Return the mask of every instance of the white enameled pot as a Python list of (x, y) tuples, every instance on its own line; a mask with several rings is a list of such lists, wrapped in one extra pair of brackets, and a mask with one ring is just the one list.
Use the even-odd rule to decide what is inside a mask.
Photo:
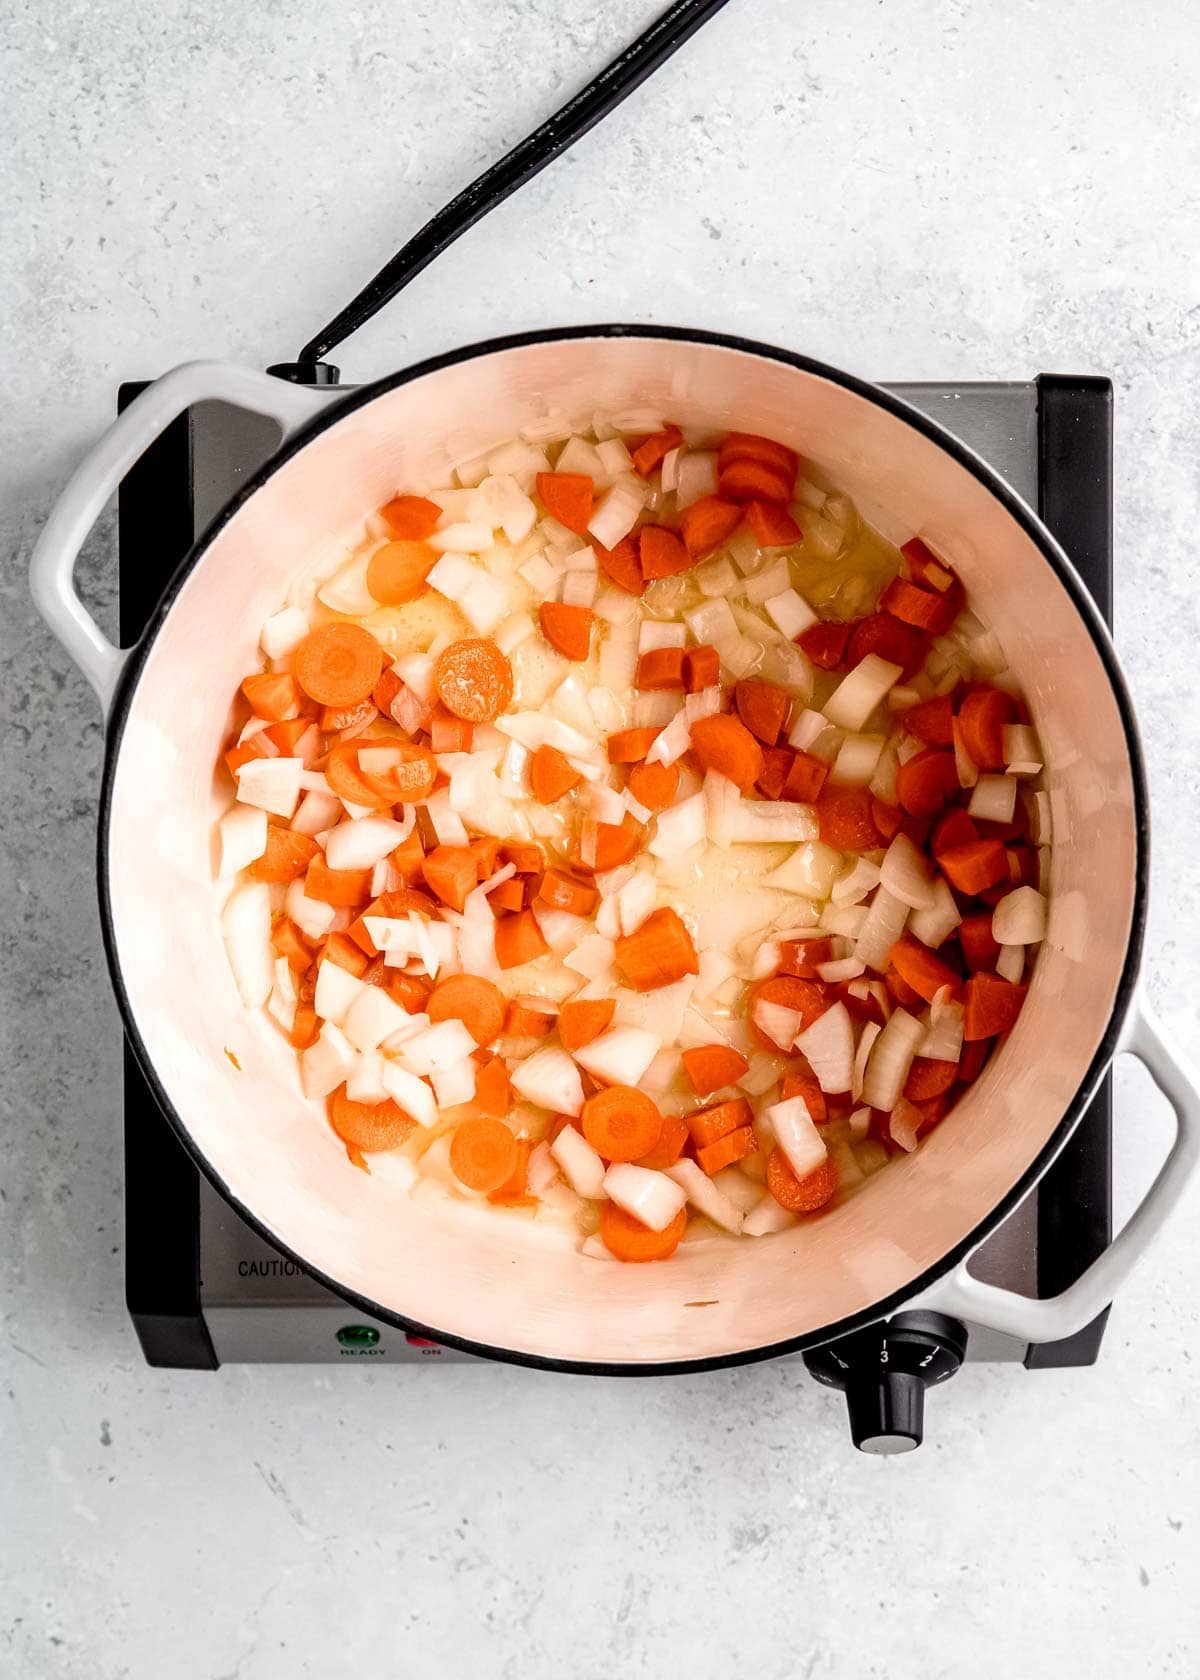
[[(973, 453), (896, 398), (830, 368), (761, 345), (685, 330), (603, 327), (525, 335), (453, 353), (347, 394), (314, 392), (235, 367), (189, 363), (141, 394), (87, 457), (52, 513), (32, 561), (33, 594), (43, 614), (93, 683), (110, 720), (99, 851), (101, 901), (114, 984), (137, 1055), (181, 1138), (221, 1191), (282, 1250), (368, 1312), (479, 1352), (562, 1367), (635, 1371), (696, 1368), (812, 1346), (905, 1305), (935, 1306), (1035, 1342), (1072, 1334), (1101, 1309), (1180, 1193), (1200, 1151), (1200, 1103), (1195, 1080), (1152, 1022), (1137, 986), (1148, 869), (1145, 783), (1131, 706), (1106, 630), (1070, 563), (1039, 519)], [(241, 1009), (221, 942), (212, 827), (229, 794), (213, 772), (229, 722), (228, 698), (258, 658), (258, 632), (317, 543), (354, 540), (365, 516), (402, 486), (444, 483), (454, 461), (479, 455), (553, 408), (574, 415), (634, 406), (689, 422), (770, 434), (819, 464), (883, 532), (899, 541), (919, 532), (958, 569), (1029, 700), (1045, 755), (1055, 831), (1049, 932), (1018, 1025), (978, 1082), (915, 1153), (889, 1165), (823, 1218), (770, 1238), (695, 1244), (664, 1266), (630, 1267), (588, 1259), (539, 1225), (410, 1199), (399, 1184), (354, 1169), (316, 1106), (301, 1098), (293, 1052), (269, 1021)], [(121, 476), (177, 413), (213, 397), (275, 417), (284, 435), (278, 452), (230, 503), (176, 574), (139, 645), (123, 652), (106, 642), (75, 594), (71, 573), (81, 543)], [(1176, 1142), (1145, 1199), (1115, 1243), (1063, 1297), (1036, 1303), (972, 1279), (965, 1260), (1054, 1159), (1115, 1052), (1138, 1055), (1176, 1110)]]

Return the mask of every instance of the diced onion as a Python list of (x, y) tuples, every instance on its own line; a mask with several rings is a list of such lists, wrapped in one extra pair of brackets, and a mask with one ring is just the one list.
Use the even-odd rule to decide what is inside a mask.
[(636, 1087), (661, 1047), (661, 1042), (653, 1033), (635, 1026), (616, 1026), (603, 1033), (589, 1044), (575, 1052), (575, 1061), (593, 1076), (609, 1084), (618, 1084)]
[(957, 1063), (961, 1054), (963, 1042), (963, 1011), (961, 1005), (950, 1005), (933, 1018), (918, 1045), (917, 1052), (922, 1058)]
[[(727, 558), (723, 557), (708, 561), (695, 569), (692, 575), (697, 587), (706, 598), (722, 598), (732, 593), (737, 583), (737, 574)], [(732, 623), (732, 612), (729, 619)]]
[(644, 619), (640, 625), (637, 644), (639, 653), (672, 648), (685, 648), (687, 640), (687, 626), (679, 623), (649, 619)]
[(863, 1100), (871, 1107), (886, 1110), (892, 1109), (901, 1093), (919, 1044), (925, 1033), (924, 1024), (902, 1008), (896, 1008), (874, 1044), (868, 1060), (862, 1091)]
[(966, 748), (958, 719), (955, 718), (952, 725), (953, 748), (959, 785), (964, 789), (974, 788), (979, 780), (979, 772)]
[(878, 1022), (867, 1022), (863, 1027), (855, 1053), (852, 1076), (851, 1091), (852, 1099), (857, 1102), (862, 1093), (865, 1071), (871, 1050), (882, 1029)]
[(387, 1094), (403, 1111), (425, 1129), (431, 1128), (438, 1122), (437, 1104), (432, 1091), (419, 1077), (393, 1062), (385, 1059), (381, 1076)]
[(797, 1178), (803, 1178), (823, 1164), (827, 1154), (825, 1142), (812, 1119), (804, 1097), (799, 1096), (775, 1104), (765, 1110), (764, 1118), (770, 1126), (775, 1139)]
[(753, 1020), (755, 1027), (784, 1053), (790, 1052), (804, 1017), (799, 1012), (760, 998), (754, 1006)]
[[(687, 627), (698, 644), (718, 644), (739, 634), (737, 622), (727, 600), (718, 597), (684, 612), (684, 619)], [(722, 562), (732, 579), (733, 573), (727, 562)]]
[[(493, 529), (489, 522), (478, 521), (462, 521), (439, 529), (426, 538), (428, 545), (440, 553), (461, 555), (484, 551), (493, 545)], [(434, 583), (434, 587), (441, 589), (441, 584)]]
[(292, 652), (308, 632), (309, 622), (307, 615), (297, 607), (287, 607), (267, 619), (263, 626), (260, 639), (264, 654), (271, 659), (281, 658)]
[(819, 621), (819, 616), (804, 598), (793, 588), (789, 588), (765, 600), (764, 605), (769, 616), (780, 632), (790, 640), (794, 639)]
[(324, 1098), (346, 1081), (354, 1068), (356, 1060), (355, 1051), (338, 1027), (327, 1021), (322, 1027), (316, 1042), (303, 1051), (300, 1057), (301, 1077), (304, 1093), (310, 1100)]
[(873, 654), (869, 654), (845, 676), (824, 707), (825, 717), (832, 723), (848, 730), (861, 730), (876, 707), (886, 696), (889, 690), (900, 677), (902, 668)]
[(680, 1160), (666, 1170), (667, 1176), (683, 1189), (688, 1199), (701, 1213), (723, 1228), (736, 1235), (742, 1229), (743, 1215), (733, 1202), (717, 1188), (696, 1162), (685, 1158)]
[(1021, 982), (1025, 964), (1025, 946), (1017, 944), (1003, 944), (996, 961), (995, 972), (1000, 978), (1016, 983)]
[(270, 943), (271, 925), (271, 906), (269, 889), (265, 884), (244, 880), (234, 888), (222, 912), (221, 923), (226, 952), (240, 996), (247, 1008), (259, 1008), (268, 1001), (274, 982), (274, 953)]
[(358, 870), (371, 868), (406, 839), (414, 826), (410, 820), (408, 825), (385, 818), (372, 816), (339, 823), (330, 833), (326, 846), (326, 862), (331, 870)]
[(383, 1041), (405, 1024), (407, 1012), (380, 986), (364, 986), (346, 1012), (342, 1024), (346, 1036), (357, 1049), (364, 1052), (376, 1049)]
[(1017, 783), (1015, 778), (1005, 775), (984, 774), (979, 776), (967, 807), (967, 814), (974, 819), (1007, 823), (1012, 821), (1015, 809)]
[(870, 968), (882, 973), (889, 965), (891, 948), (899, 939), (909, 915), (909, 906), (896, 897), (881, 884), (870, 903), (865, 921), (857, 937), (855, 955)]
[(317, 939), (329, 931), (335, 915), (334, 907), (317, 900), (311, 900), (304, 894), (304, 880), (302, 876), (290, 883), (285, 896), (285, 909), (288, 916), (308, 938)]
[(885, 737), (880, 734), (851, 733), (846, 735), (840, 746), (831, 774), (832, 780), (847, 786), (864, 786), (871, 781), (885, 744)]
[(775, 1234), (796, 1225), (796, 1216), (784, 1207), (769, 1193), (762, 1197), (744, 1217), (741, 1231), (743, 1235), (753, 1237)]
[(834, 882), (831, 896), (835, 905), (855, 905), (873, 891), (880, 881), (881, 875), (880, 866), (863, 857), (857, 857), (849, 872)]
[(918, 1131), (922, 1117), (920, 1112), (912, 1103), (901, 1097), (896, 1103), (891, 1111), (889, 1123), (889, 1133), (893, 1141), (907, 1152), (912, 1153), (916, 1149)]
[(790, 587), (790, 569), (786, 558), (780, 557), (744, 580), (743, 591), (748, 600), (759, 605), (766, 603), (770, 598), (783, 595)]
[(236, 771), (238, 801), (290, 820), (296, 808), (301, 790), (300, 777), (304, 770), (303, 760), (297, 757), (251, 758)]
[(942, 877), (938, 876), (933, 883), (931, 900), (927, 905), (914, 909), (908, 919), (907, 928), (928, 947), (935, 948), (940, 946), (962, 919), (961, 915), (949, 886)]
[[(763, 885), (779, 888), (817, 902), (822, 902), (829, 898), (833, 885), (842, 866), (842, 855), (818, 839), (810, 839), (799, 845), (783, 863), (763, 878)], [(807, 811), (809, 807), (796, 807)]]
[(828, 720), (819, 710), (803, 709), (791, 725), (788, 736), (788, 743), (797, 750), (808, 751), (828, 727)]
[(845, 1004), (839, 1001), (828, 1009), (797, 1037), (795, 1045), (807, 1058), (824, 1092), (832, 1094), (846, 1092), (851, 1088), (855, 1047), (853, 1025)]
[(828, 961), (818, 965), (817, 972), (821, 980), (828, 983), (836, 983), (856, 979), (864, 973), (865, 966), (860, 959), (849, 957)]
[(593, 1199), (604, 1199), (608, 1195), (604, 1188), (605, 1166), (600, 1156), (574, 1127), (568, 1125), (562, 1127), (549, 1146), (550, 1152), (570, 1185), (580, 1195)]
[(926, 856), (902, 830), (893, 837), (881, 866), (881, 883), (892, 896), (913, 909), (927, 908), (933, 903), (934, 893), (933, 874)]
[(992, 920), (992, 936), (1001, 946), (1037, 944), (1045, 938), (1047, 917), (1047, 899), (1033, 887), (1027, 885), (1018, 887), (1001, 898), (995, 907)]
[(715, 451), (689, 451), (680, 453), (677, 462), (675, 492), (677, 509), (681, 511), (705, 495), (715, 494), (717, 490), (717, 455)]
[(684, 1188), (660, 1171), (654, 1171), (629, 1163), (616, 1163), (608, 1168), (603, 1181), (603, 1188), (614, 1203), (651, 1230), (664, 1231), (686, 1203), (687, 1197)]
[(267, 847), (268, 827), (266, 811), (258, 807), (244, 804), (235, 804), (221, 818), (218, 825), (220, 851), (218, 873), (222, 877), (233, 876), (263, 855)]
[(644, 504), (643, 496), (631, 489), (626, 481), (622, 480), (612, 485), (601, 497), (594, 510), (588, 526), (589, 532), (601, 546), (610, 550), (631, 531)]

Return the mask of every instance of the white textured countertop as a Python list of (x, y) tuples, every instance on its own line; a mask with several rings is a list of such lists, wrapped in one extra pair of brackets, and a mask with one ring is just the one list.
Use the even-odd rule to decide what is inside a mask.
[[(9, 207), (0, 258), (7, 340), (0, 507), (5, 549), (2, 685), (4, 960), (0, 1089), (0, 1673), (18, 1680), (274, 1680), (299, 1676), (760, 1676), (765, 1680), (1188, 1676), (1200, 1670), (1196, 1196), (1116, 1306), (1098, 1368), (1057, 1374), (973, 1366), (931, 1401), (927, 1446), (910, 1460), (873, 1461), (850, 1451), (840, 1407), (794, 1364), (650, 1382), (573, 1380), (491, 1366), (425, 1372), (232, 1367), (212, 1375), (146, 1369), (122, 1307), (119, 1028), (101, 956), (91, 869), (101, 732), (92, 696), (27, 606), (24, 559), (57, 485), (112, 412), (115, 384), (199, 355), (262, 363), (289, 356), (415, 226), (652, 18), (654, 0), (411, 0), (403, 6), (15, 0), (4, 36)], [(1188, 4), (737, 0), (629, 104), (453, 250), (336, 358), (351, 381), (499, 330), (609, 319), (697, 324), (760, 336), (879, 378), (1027, 378), (1042, 370), (1111, 373), (1117, 394), (1117, 636), (1145, 730), (1156, 819), (1149, 990), (1179, 1034), (1196, 1038), (1200, 717), (1196, 696), (1197, 460), (1200, 455), (1200, 130), (1195, 121), (1200, 22)], [(115, 564), (102, 532), (87, 572), (91, 594), (111, 611)], [(1120, 1125), (1139, 1128), (1143, 1082), (1128, 1078)]]

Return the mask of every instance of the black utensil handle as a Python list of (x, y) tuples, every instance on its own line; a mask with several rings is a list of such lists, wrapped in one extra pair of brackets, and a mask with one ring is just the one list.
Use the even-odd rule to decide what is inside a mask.
[(727, 2), (723, 0), (677, 0), (639, 37), (565, 105), (455, 197), (417, 232), (354, 298), (299, 352), (298, 363), (313, 365), (368, 320), (463, 233), (596, 125)]

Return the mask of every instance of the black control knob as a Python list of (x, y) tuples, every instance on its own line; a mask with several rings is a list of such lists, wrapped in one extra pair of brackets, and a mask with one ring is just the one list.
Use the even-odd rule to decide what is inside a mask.
[(907, 1312), (803, 1354), (805, 1363), (816, 1380), (846, 1393), (852, 1439), (859, 1450), (880, 1455), (912, 1451), (922, 1443), (925, 1389), (953, 1377), (960, 1367), (967, 1349), (967, 1329), (960, 1321), (933, 1312)]

